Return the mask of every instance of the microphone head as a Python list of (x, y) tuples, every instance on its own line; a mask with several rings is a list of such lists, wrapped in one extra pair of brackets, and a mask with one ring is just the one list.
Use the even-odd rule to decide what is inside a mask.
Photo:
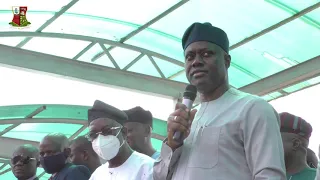
[(193, 101), (195, 100), (197, 94), (197, 90), (196, 86), (192, 85), (188, 85), (186, 88), (184, 93), (183, 94), (183, 98), (189, 99)]

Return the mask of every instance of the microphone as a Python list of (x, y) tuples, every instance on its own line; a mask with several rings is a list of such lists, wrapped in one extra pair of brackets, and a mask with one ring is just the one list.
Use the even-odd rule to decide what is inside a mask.
[[(186, 88), (184, 94), (183, 92), (183, 97), (182, 104), (184, 104), (187, 108), (187, 109), (191, 110), (192, 106), (197, 94), (197, 90), (196, 86), (192, 85), (188, 85)], [(174, 133), (173, 139), (178, 142), (182, 142), (183, 134), (180, 132), (178, 131)]]

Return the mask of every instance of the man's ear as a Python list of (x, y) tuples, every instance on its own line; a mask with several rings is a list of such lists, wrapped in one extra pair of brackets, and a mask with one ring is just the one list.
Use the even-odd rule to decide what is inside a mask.
[(230, 66), (231, 62), (231, 56), (229, 54), (226, 53), (224, 54), (225, 66), (227, 70)]
[(69, 157), (71, 153), (71, 149), (69, 148), (65, 148), (64, 151), (66, 157)]
[(152, 133), (152, 129), (149, 125), (145, 125), (144, 128), (147, 135), (150, 135)]
[(301, 145), (301, 140), (300, 140), (297, 138), (293, 138), (292, 141), (292, 147), (295, 152)]
[(83, 160), (87, 161), (89, 159), (89, 155), (87, 150), (84, 150), (82, 154), (83, 158)]
[(40, 165), (41, 165), (39, 160), (37, 160), (37, 162), (36, 167), (40, 167)]

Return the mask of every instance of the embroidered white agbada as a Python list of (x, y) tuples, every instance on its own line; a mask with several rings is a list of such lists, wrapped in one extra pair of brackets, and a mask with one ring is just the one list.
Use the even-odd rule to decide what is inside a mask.
[(133, 152), (131, 156), (120, 166), (115, 168), (108, 168), (109, 164), (107, 163), (104, 164), (97, 168), (90, 178), (90, 180), (153, 180), (152, 174), (153, 170), (154, 160), (150, 157), (143, 154), (137, 152)]

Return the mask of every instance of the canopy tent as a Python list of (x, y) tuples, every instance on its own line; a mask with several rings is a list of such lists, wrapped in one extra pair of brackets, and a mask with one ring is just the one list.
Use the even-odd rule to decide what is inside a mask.
[[(178, 98), (188, 82), (184, 74), (184, 59), (181, 46), (181, 38), (185, 29), (194, 22), (209, 22), (225, 30), (229, 36), (231, 47), (232, 64), (229, 70), (229, 78), (232, 86), (241, 90), (261, 96), (269, 101), (320, 83), (320, 49), (320, 2), (316, 0), (297, 1), (283, 0), (268, 0), (264, 1), (248, 0), (244, 1), (230, 0), (224, 1), (202, 0), (166, 0), (156, 1), (144, 0), (128, 1), (124, 0), (110, 1), (86, 0), (62, 0), (49, 2), (37, 0), (27, 2), (14, 0), (2, 2), (0, 6), (0, 62), (2, 66), (12, 67), (52, 74), (100, 84), (115, 86), (174, 99)], [(73, 117), (57, 117), (51, 116), (41, 117), (42, 113), (49, 112), (53, 108), (58, 108), (61, 113), (65, 112), (64, 108), (71, 110), (71, 106), (59, 105), (46, 105), (47, 109), (43, 111), (32, 119), (28, 119), (28, 123), (38, 120), (38, 124), (44, 123), (49, 125), (62, 119), (74, 119), (67, 122), (74, 125), (73, 133), (82, 127), (80, 115)], [(27, 18), (32, 24), (26, 28), (13, 28), (8, 24), (12, 19), (12, 5), (28, 5)], [(33, 111), (42, 106), (30, 106), (20, 114), (13, 109), (9, 113), (18, 113), (19, 116), (3, 116), (8, 123), (3, 125), (2, 134), (6, 127), (14, 127), (18, 122), (28, 130), (28, 124), (24, 125), (25, 121), (14, 120), (11, 118), (25, 118)], [(15, 146), (25, 134), (22, 136), (2, 137), (1, 141)], [(166, 136), (155, 129), (155, 137)], [(7, 164), (0, 164), (0, 172), (6, 169)], [(75, 106), (84, 112), (87, 107)], [(7, 172), (0, 176), (4, 178)], [(25, 108), (16, 106), (11, 108)], [(161, 124), (166, 122), (157, 120)], [(7, 153), (4, 157), (10, 157)]]

